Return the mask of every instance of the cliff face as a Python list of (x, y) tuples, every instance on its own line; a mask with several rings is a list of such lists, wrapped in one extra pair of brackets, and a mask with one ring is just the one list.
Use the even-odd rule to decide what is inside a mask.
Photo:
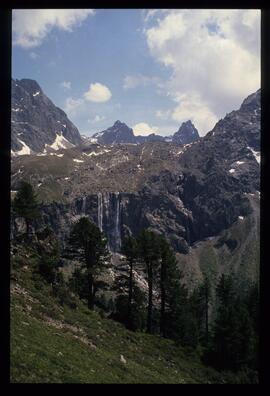
[(191, 245), (207, 237), (215, 236), (235, 223), (239, 218), (248, 216), (252, 210), (247, 194), (257, 194), (260, 188), (260, 91), (245, 100), (240, 109), (229, 114), (222, 120), (203, 139), (181, 146), (164, 142), (155, 142), (138, 145), (92, 145), (82, 148), (73, 148), (39, 156), (33, 155), (17, 157), (12, 162), (12, 190), (16, 192), (20, 179), (30, 180), (43, 203), (43, 223), (50, 223), (62, 240), (67, 236), (71, 222), (83, 215), (89, 216), (100, 228), (108, 239), (109, 248), (113, 251), (120, 251), (122, 238), (128, 234), (135, 234), (143, 228), (147, 227), (165, 235), (179, 253), (187, 253)]

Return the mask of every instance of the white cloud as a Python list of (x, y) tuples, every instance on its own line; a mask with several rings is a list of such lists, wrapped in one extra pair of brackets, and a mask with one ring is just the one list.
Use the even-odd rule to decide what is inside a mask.
[(61, 30), (71, 32), (73, 28), (79, 25), (90, 15), (94, 15), (94, 10), (90, 9), (40, 9), (28, 10), (13, 10), (12, 17), (13, 44), (27, 49), (39, 46), (45, 38), (51, 31), (55, 27)]
[(158, 129), (157, 127), (150, 126), (146, 123), (145, 122), (142, 122), (138, 123), (132, 127), (134, 134), (135, 135), (139, 135), (146, 136), (152, 133), (157, 133)]
[(170, 68), (172, 76), (166, 84), (166, 94), (175, 101), (176, 105), (171, 114), (172, 119), (182, 121), (187, 117), (194, 120), (195, 124), (202, 136), (215, 125), (216, 120), (222, 117), (228, 112), (239, 107), (244, 98), (260, 87), (260, 10), (169, 10), (158, 18), (152, 15), (151, 26), (145, 28), (145, 34), (150, 52), (154, 58), (162, 64)]
[(72, 116), (76, 115), (83, 107), (84, 106), (84, 102), (83, 99), (79, 98), (80, 99), (73, 99), (72, 97), (68, 97), (66, 100), (64, 109), (66, 113), (67, 113)]
[(207, 132), (211, 130), (218, 120), (217, 116), (210, 110), (208, 105), (202, 101), (198, 95), (194, 93), (195, 94), (184, 95), (179, 99), (179, 103), (174, 109), (171, 115), (172, 119), (182, 124), (182, 122), (186, 122), (187, 120), (191, 120), (202, 136)]
[(97, 83), (90, 84), (89, 89), (88, 91), (84, 93), (84, 98), (89, 101), (94, 102), (106, 102), (110, 99), (112, 95), (111, 92), (108, 87), (102, 84), (97, 82)]
[(71, 82), (69, 81), (64, 81), (60, 83), (61, 84), (59, 85), (65, 89), (70, 90), (71, 88)]

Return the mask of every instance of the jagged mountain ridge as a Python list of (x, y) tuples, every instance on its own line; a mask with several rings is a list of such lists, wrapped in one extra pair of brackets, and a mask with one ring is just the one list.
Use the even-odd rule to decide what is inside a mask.
[(54, 105), (50, 99), (46, 96), (37, 82), (30, 79), (12, 80), (11, 137), (11, 145), (12, 155), (43, 153), (43, 152), (56, 150), (60, 148), (69, 148), (74, 145), (78, 145), (82, 143), (82, 139), (78, 130), (68, 118), (64, 111)]
[[(134, 135), (134, 131), (124, 123), (117, 120), (114, 125), (103, 131), (98, 132), (91, 137), (82, 137), (78, 130), (68, 118), (64, 111), (57, 107), (53, 103), (44, 93), (38, 83), (34, 80), (28, 79), (12, 80), (11, 137), (11, 154), (14, 156), (29, 154), (39, 154), (57, 150), (61, 148), (68, 148), (83, 144), (96, 143), (108, 145), (113, 144), (140, 144), (148, 142), (163, 141), (171, 141), (173, 136), (164, 137), (153, 133), (146, 136), (142, 135)], [(175, 143), (182, 144), (189, 143), (199, 138), (199, 135), (190, 136), (188, 129), (186, 137), (184, 131), (182, 139), (175, 139)]]
[(191, 122), (190, 120), (182, 124), (178, 131), (172, 136), (163, 136), (152, 133), (148, 135), (134, 135), (134, 131), (124, 123), (118, 120), (114, 124), (114, 125), (103, 131), (98, 132), (94, 134), (91, 138), (86, 138), (86, 142), (104, 144), (102, 145), (119, 144), (140, 144), (150, 142), (155, 142), (159, 141), (164, 142), (168, 142), (172, 141), (176, 144), (182, 145), (184, 144), (191, 143), (199, 139), (199, 135), (197, 130)]
[(203, 138), (195, 142), (181, 146), (172, 143), (156, 142), (137, 145), (122, 144), (106, 145), (93, 144), (82, 149), (74, 148), (50, 154), (50, 162), (44, 157), (26, 156), (13, 160), (12, 189), (17, 190), (19, 180), (23, 178), (30, 179), (45, 202), (43, 221), (51, 223), (59, 236), (63, 239), (68, 232), (71, 223), (81, 216), (86, 215), (102, 228), (110, 243), (111, 250), (118, 251), (123, 237), (130, 233), (137, 233), (141, 228), (148, 227), (167, 236), (176, 250), (187, 254), (191, 245), (203, 239), (217, 234), (229, 227), (240, 218), (248, 216), (252, 211), (249, 199), (250, 194), (258, 194), (260, 183), (259, 151), (255, 151), (260, 140), (260, 92), (258, 91), (243, 102), (240, 109), (229, 114), (222, 120)]

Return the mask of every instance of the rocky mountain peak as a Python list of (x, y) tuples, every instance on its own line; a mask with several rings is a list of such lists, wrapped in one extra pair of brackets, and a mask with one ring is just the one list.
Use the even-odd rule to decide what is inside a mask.
[(119, 120), (115, 121), (115, 122), (113, 126), (117, 126), (118, 127), (123, 126), (127, 126), (127, 125)]
[(119, 120), (117, 120), (112, 126), (103, 131), (97, 133), (92, 136), (92, 139), (96, 139), (99, 144), (109, 144), (130, 143), (136, 143), (135, 137), (132, 129), (130, 128), (124, 123)]
[(261, 88), (254, 93), (248, 96), (243, 102), (240, 108), (240, 110), (245, 111), (251, 111), (256, 108), (260, 108), (261, 104)]
[(22, 79), (20, 80), (15, 80), (15, 84), (19, 84), (22, 87), (29, 93), (36, 94), (34, 93), (38, 92), (42, 94), (43, 94), (43, 92), (40, 86), (35, 80), (29, 79)]
[(199, 139), (199, 135), (198, 131), (190, 120), (183, 122), (178, 131), (174, 134), (172, 139), (173, 143), (180, 144), (188, 144), (193, 142)]
[(56, 150), (62, 148), (68, 148), (72, 146), (81, 144), (82, 140), (78, 130), (68, 118), (62, 110), (55, 106), (51, 100), (46, 96), (39, 85), (35, 80), (26, 79), (20, 80), (12, 80), (12, 90), (11, 143), (12, 155), (19, 155), (44, 153), (48, 150)]

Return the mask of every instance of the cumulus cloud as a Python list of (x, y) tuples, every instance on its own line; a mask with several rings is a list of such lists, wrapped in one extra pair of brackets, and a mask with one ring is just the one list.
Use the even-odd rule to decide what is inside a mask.
[(72, 89), (71, 88), (71, 82), (69, 81), (64, 81), (60, 83), (60, 86), (65, 89), (68, 90)]
[(152, 133), (157, 133), (158, 129), (159, 128), (151, 126), (144, 122), (139, 122), (141, 123), (138, 123), (132, 127), (134, 134), (135, 135), (139, 135), (146, 136)]
[(20, 46), (26, 49), (39, 46), (50, 32), (54, 28), (71, 32), (73, 28), (79, 25), (90, 15), (94, 15), (94, 10), (90, 9), (40, 9), (28, 10), (14, 10), (12, 14), (12, 22), (13, 44)]
[[(99, 83), (94, 84), (90, 84), (88, 91), (84, 93), (81, 97), (77, 98), (68, 97), (65, 102), (64, 109), (69, 116), (76, 116), (89, 113), (89, 102), (95, 102), (100, 103), (108, 101), (112, 95), (110, 91), (106, 86)], [(96, 123), (102, 121), (105, 117), (97, 115), (92, 120), (88, 119), (88, 122)], [(66, 89), (71, 89), (71, 82), (67, 81), (63, 81), (60, 85)]]
[(164, 93), (177, 103), (171, 113), (172, 120), (180, 121), (191, 118), (202, 136), (215, 125), (216, 120), (222, 117), (228, 112), (239, 107), (244, 98), (260, 87), (260, 10), (168, 10), (157, 18), (151, 14), (151, 25), (144, 30), (150, 52), (154, 58), (162, 64), (170, 68), (171, 72), (171, 77), (164, 87)]
[(84, 93), (84, 97), (87, 101), (96, 102), (106, 102), (110, 99), (112, 95), (111, 92), (108, 87), (102, 84), (97, 82), (97, 83), (90, 84), (89, 89), (88, 91)]
[(179, 100), (179, 104), (175, 107), (171, 115), (172, 119), (180, 123), (191, 120), (196, 127), (199, 131), (200, 135), (204, 135), (206, 132), (211, 130), (218, 120), (217, 116), (212, 112), (207, 104), (203, 102), (199, 96), (195, 93), (186, 95), (185, 93)]

